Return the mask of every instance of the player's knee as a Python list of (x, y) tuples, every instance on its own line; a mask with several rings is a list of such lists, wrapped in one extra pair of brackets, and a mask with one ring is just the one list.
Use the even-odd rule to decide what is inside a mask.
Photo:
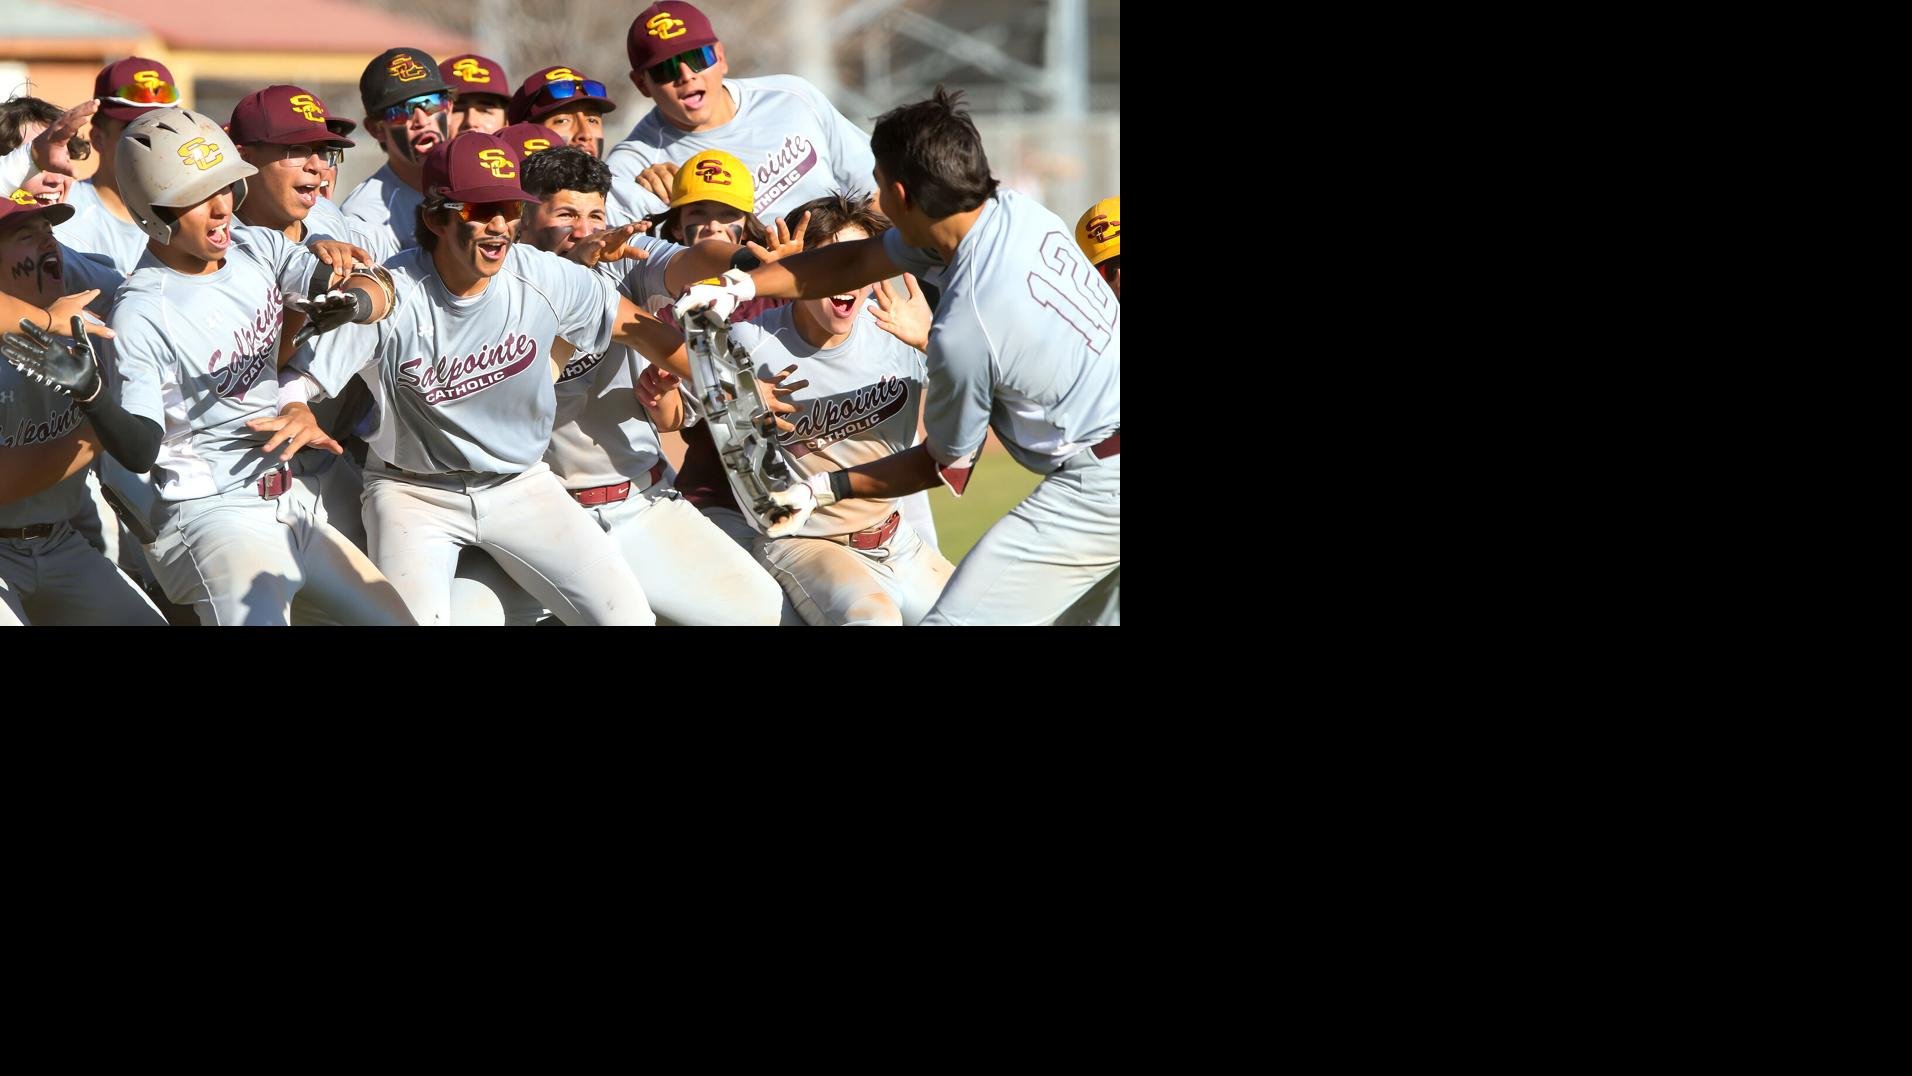
[(863, 596), (845, 610), (843, 624), (847, 626), (901, 626), (902, 620), (900, 609), (892, 599), (883, 593)]

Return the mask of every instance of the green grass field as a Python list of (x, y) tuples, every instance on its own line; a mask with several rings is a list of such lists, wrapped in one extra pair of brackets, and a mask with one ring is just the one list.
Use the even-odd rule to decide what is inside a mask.
[(986, 530), (1029, 494), (1041, 480), (1039, 476), (1017, 465), (1000, 446), (994, 443), (978, 460), (976, 469), (962, 499), (955, 498), (942, 484), (932, 488), (929, 496), (942, 555), (953, 564), (958, 564)]

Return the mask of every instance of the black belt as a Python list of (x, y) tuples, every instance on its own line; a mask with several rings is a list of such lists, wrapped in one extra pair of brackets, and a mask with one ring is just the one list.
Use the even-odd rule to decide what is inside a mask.
[(51, 536), (58, 524), (43, 523), (31, 525), (23, 528), (0, 528), (0, 539), (28, 540), (45, 538)]

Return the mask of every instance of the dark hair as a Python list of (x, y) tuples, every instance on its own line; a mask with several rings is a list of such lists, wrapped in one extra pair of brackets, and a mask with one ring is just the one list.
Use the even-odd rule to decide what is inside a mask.
[(794, 231), (806, 212), (812, 216), (803, 237), (805, 249), (812, 249), (821, 242), (834, 239), (835, 235), (846, 227), (854, 225), (873, 237), (893, 227), (888, 218), (869, 204), (868, 197), (859, 192), (846, 195), (839, 190), (799, 206), (788, 214), (783, 222)]
[(429, 253), (434, 250), (439, 237), (426, 226), (428, 214), (441, 211), (446, 201), (433, 195), (419, 204), (415, 210), (415, 238), (419, 246)]
[(980, 135), (966, 111), (961, 109), (962, 91), (946, 91), (940, 83), (931, 99), (893, 109), (878, 118), (870, 141), (873, 157), (888, 181), (902, 183), (911, 201), (933, 220), (978, 208), (995, 193), (999, 182), (992, 178)]
[(537, 152), (525, 159), (521, 170), (523, 187), (526, 192), (542, 200), (561, 190), (609, 195), (613, 176), (606, 164), (580, 148), (565, 146)]
[[(0, 103), (0, 155), (11, 153), (27, 140), (21, 135), (26, 124), (35, 123), (50, 127), (61, 117), (62, 109), (37, 97), (21, 96)], [(91, 145), (84, 139), (76, 136), (69, 140), (69, 152), (74, 158), (83, 159), (90, 154)]]

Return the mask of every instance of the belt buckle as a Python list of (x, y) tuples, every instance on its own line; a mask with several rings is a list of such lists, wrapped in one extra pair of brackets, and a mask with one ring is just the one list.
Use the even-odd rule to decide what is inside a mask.
[(261, 478), (258, 483), (258, 488), (261, 498), (269, 500), (274, 499), (284, 494), (290, 486), (290, 475), (289, 468), (282, 465)]

